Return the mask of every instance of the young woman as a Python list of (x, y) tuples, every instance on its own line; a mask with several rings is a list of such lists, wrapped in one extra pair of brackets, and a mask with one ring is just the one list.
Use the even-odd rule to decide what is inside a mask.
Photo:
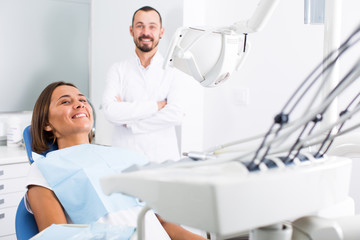
[[(56, 82), (47, 86), (40, 95), (34, 107), (31, 125), (32, 146), (33, 152), (40, 153), (49, 149), (49, 142), (57, 145), (59, 150), (50, 152), (44, 157), (35, 158), (35, 162), (31, 166), (28, 183), (28, 190), (26, 196), (28, 210), (33, 213), (40, 232), (52, 224), (65, 224), (69, 223), (86, 224), (93, 222), (99, 222), (123, 226), (135, 229), (137, 216), (142, 206), (138, 199), (118, 193), (105, 197), (98, 184), (98, 179), (109, 174), (117, 173), (134, 164), (144, 164), (148, 161), (141, 155), (123, 149), (90, 144), (92, 139), (93, 114), (92, 109), (86, 98), (73, 84), (62, 82)], [(186, 230), (179, 226), (165, 221), (151, 211), (146, 216), (146, 239), (180, 239), (203, 240), (204, 238)], [(134, 231), (130, 231), (130, 238)]]

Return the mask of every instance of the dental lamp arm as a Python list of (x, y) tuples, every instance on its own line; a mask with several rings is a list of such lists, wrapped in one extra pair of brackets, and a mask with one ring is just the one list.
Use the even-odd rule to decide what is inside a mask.
[[(199, 29), (182, 27), (177, 30), (173, 37), (164, 62), (164, 67), (171, 65), (190, 75), (204, 87), (214, 87), (228, 79), (234, 70), (238, 70), (244, 61), (249, 50), (250, 45), (247, 40), (247, 34), (258, 31), (266, 24), (280, 0), (261, 0), (258, 4), (253, 15), (249, 20), (237, 22), (230, 26), (223, 28)], [(205, 54), (207, 50), (212, 48), (212, 54)], [(219, 41), (212, 41), (217, 38)], [(218, 52), (217, 56), (213, 54)]]
[(268, 21), (277, 6), (277, 4), (281, 1), (279, 0), (261, 0), (258, 4), (251, 18), (245, 21), (241, 21), (234, 23), (234, 25), (230, 28), (233, 30), (237, 33), (251, 33), (260, 31)]

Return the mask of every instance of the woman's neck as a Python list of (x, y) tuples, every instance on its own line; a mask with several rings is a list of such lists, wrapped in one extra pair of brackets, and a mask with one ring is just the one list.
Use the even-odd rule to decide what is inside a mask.
[(57, 139), (58, 148), (60, 149), (69, 147), (82, 144), (89, 144), (89, 137), (87, 134), (86, 136), (82, 135), (70, 135), (72, 136), (62, 137)]

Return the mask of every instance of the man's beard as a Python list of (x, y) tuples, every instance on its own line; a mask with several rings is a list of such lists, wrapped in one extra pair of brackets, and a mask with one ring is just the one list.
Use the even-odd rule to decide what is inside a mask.
[(150, 37), (144, 36), (140, 36), (142, 37), (139, 37), (137, 41), (134, 40), (136, 47), (143, 52), (149, 52), (153, 50), (158, 45), (159, 41), (155, 43), (154, 47), (153, 44), (147, 45), (148, 44), (140, 45), (140, 43), (142, 38), (146, 38), (151, 39), (152, 43), (154, 43), (153, 41), (154, 39)]
[(152, 46), (148, 46), (146, 45), (140, 46), (140, 44), (135, 45), (137, 46), (137, 48), (143, 52), (149, 52), (154, 48)]

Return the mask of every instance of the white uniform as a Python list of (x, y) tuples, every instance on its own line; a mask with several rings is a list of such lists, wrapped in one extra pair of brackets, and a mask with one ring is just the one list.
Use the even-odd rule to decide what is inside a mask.
[[(113, 141), (113, 146), (117, 146), (133, 150), (139, 152), (148, 157), (150, 162), (162, 162), (166, 160), (176, 160), (180, 158), (175, 128), (176, 125), (180, 125), (184, 114), (181, 106), (183, 95), (182, 73), (174, 68), (163, 69), (163, 57), (157, 52), (152, 59), (150, 64), (146, 69), (141, 65), (140, 60), (135, 53), (130, 59), (114, 64), (109, 70), (103, 98), (103, 109), (106, 119), (114, 124)], [(167, 105), (158, 112), (157, 102), (167, 100)], [(117, 95), (121, 97), (122, 103), (116, 100)]]

